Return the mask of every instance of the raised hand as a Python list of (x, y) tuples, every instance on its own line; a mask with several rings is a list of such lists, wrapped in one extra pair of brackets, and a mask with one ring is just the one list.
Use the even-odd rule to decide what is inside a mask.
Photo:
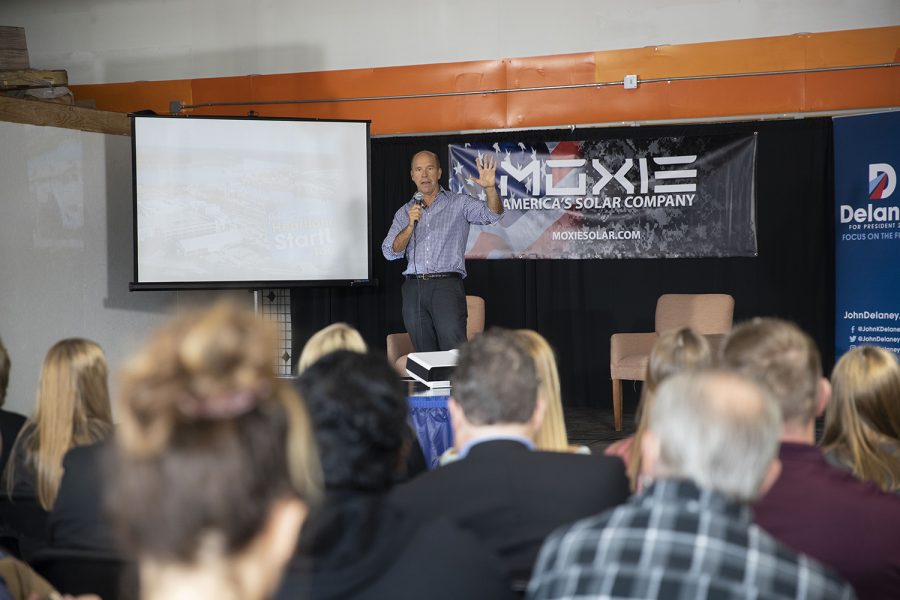
[(487, 154), (477, 157), (475, 163), (479, 176), (477, 179), (473, 178), (472, 181), (483, 188), (490, 188), (495, 186), (496, 180), (496, 160), (493, 154)]

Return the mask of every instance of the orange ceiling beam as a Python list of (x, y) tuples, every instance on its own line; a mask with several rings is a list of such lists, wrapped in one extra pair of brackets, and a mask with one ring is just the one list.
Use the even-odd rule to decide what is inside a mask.
[[(900, 63), (900, 26), (881, 28), (525, 58), (304, 73), (146, 82), (70, 86), (79, 100), (93, 98), (100, 109), (124, 112), (149, 109), (168, 114), (171, 100), (187, 105), (203, 103), (338, 99), (476, 92), (470, 95), (453, 95), (423, 98), (190, 108), (189, 115), (245, 115), (252, 110), (262, 116), (372, 120), (373, 134), (388, 134), (556, 126), (582, 124), (842, 110), (900, 106), (900, 67), (726, 78), (713, 78), (719, 75)], [(632, 91), (619, 86), (493, 93), (497, 90), (620, 82), (626, 74), (636, 74), (640, 80), (686, 77), (711, 77), (707, 79), (643, 83)]]

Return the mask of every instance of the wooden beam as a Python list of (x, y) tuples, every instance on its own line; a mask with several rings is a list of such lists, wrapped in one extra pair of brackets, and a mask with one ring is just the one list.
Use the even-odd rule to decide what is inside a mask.
[(0, 70), (0, 90), (10, 90), (19, 88), (65, 86), (68, 84), (67, 72), (64, 70), (38, 70), (29, 69), (25, 70)]
[(7, 69), (27, 69), (30, 67), (25, 34), (25, 30), (20, 27), (0, 26), (0, 68)]
[(0, 96), (0, 121), (57, 127), (118, 135), (130, 135), (131, 129), (129, 116), (124, 113), (111, 112), (41, 101), (10, 98)]

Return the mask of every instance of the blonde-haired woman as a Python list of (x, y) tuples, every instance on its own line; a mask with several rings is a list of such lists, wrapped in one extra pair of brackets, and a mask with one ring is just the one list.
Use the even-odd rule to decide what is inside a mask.
[(559, 376), (553, 349), (544, 337), (532, 330), (523, 329), (514, 331), (534, 361), (539, 381), (538, 396), (544, 400), (546, 409), (543, 422), (536, 436), (535, 444), (537, 449), (547, 451), (590, 453), (586, 446), (569, 446), (563, 411)]
[(850, 470), (860, 479), (873, 482), (886, 491), (900, 492), (900, 364), (894, 354), (882, 348), (870, 346), (860, 346), (844, 354), (835, 366), (831, 379), (833, 392), (826, 411), (825, 426), (821, 444), (828, 460), (837, 466)]
[(6, 491), (12, 497), (33, 497), (45, 511), (49, 511), (55, 502), (63, 472), (62, 467), (63, 456), (71, 448), (96, 442), (108, 437), (112, 430), (111, 412), (107, 380), (107, 362), (102, 348), (93, 341), (78, 338), (60, 340), (49, 350), (43, 362), (36, 400), (36, 411), (23, 427), (15, 443), (6, 470)]
[(320, 495), (321, 477), (311, 425), (303, 403), (288, 383), (276, 377), (272, 359), (277, 339), (272, 325), (227, 303), (202, 313), (182, 316), (163, 328), (125, 368), (119, 405), (122, 419), (106, 501), (124, 549), (138, 560), (141, 599), (148, 600), (180, 598), (213, 598), (229, 600), (256, 600), (271, 596), (296, 545), (298, 533), (309, 507)]
[(641, 397), (636, 417), (637, 423), (635, 434), (611, 445), (606, 450), (605, 454), (620, 456), (625, 463), (632, 491), (639, 491), (639, 482), (641, 471), (641, 439), (647, 428), (656, 390), (663, 381), (675, 374), (688, 370), (710, 367), (714, 361), (708, 340), (687, 326), (679, 329), (668, 331), (660, 335), (652, 348), (641, 393)]
[(346, 323), (338, 322), (321, 329), (312, 336), (304, 346), (297, 364), (297, 374), (301, 373), (310, 365), (326, 354), (339, 350), (345, 350), (362, 353), (367, 352), (367, 345), (358, 331)]

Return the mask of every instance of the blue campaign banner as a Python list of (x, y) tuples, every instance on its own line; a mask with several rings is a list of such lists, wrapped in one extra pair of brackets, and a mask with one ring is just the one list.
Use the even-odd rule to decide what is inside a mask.
[(889, 112), (870, 115), (834, 118), (835, 211), (836, 233), (835, 256), (836, 280), (835, 301), (835, 359), (858, 345), (877, 345), (900, 355), (900, 193), (897, 189), (897, 172), (900, 168), (900, 112)]

